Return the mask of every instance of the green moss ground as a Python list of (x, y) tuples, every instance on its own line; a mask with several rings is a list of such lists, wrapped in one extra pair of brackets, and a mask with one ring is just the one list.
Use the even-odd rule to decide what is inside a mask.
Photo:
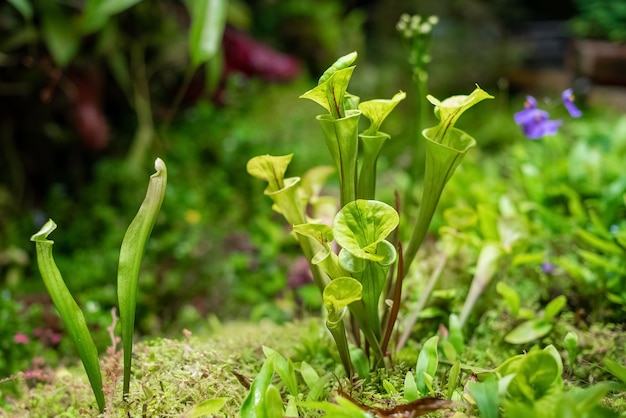
[[(111, 417), (149, 417), (180, 416), (198, 403), (207, 399), (220, 397), (229, 398), (220, 416), (232, 417), (237, 416), (242, 401), (248, 392), (236, 375), (244, 381), (252, 382), (264, 359), (262, 345), (268, 345), (287, 356), (291, 355), (303, 331), (309, 332), (315, 328), (315, 323), (288, 324), (280, 327), (270, 322), (262, 322), (257, 324), (243, 323), (231, 323), (207, 338), (196, 337), (173, 339), (152, 339), (136, 344), (134, 351), (133, 376), (129, 401), (124, 403), (121, 398), (122, 386), (121, 371), (115, 372), (115, 366), (122, 367), (117, 358), (102, 357), (102, 365), (118, 378), (110, 401), (114, 412), (103, 415)], [(99, 416), (92, 393), (83, 369), (79, 366), (56, 370), (52, 382), (29, 387), (29, 382), (23, 381), (24, 395), (13, 404), (9, 411), (0, 411), (1, 417), (94, 417)], [(105, 385), (109, 382), (108, 391), (111, 391), (110, 378), (105, 376)]]

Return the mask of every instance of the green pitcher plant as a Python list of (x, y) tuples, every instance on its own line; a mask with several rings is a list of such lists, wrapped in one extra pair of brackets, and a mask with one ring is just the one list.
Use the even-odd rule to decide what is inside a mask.
[[(166, 164), (158, 157), (155, 162), (156, 173), (151, 176), (146, 195), (137, 214), (127, 230), (121, 246), (118, 273), (118, 295), (124, 354), (124, 371), (123, 394), (127, 395), (129, 391), (135, 311), (137, 295), (139, 268), (147, 240), (156, 221), (164, 197), (167, 180)], [(105, 395), (103, 389), (102, 375), (96, 346), (88, 328), (82, 311), (70, 292), (54, 260), (52, 253), (53, 241), (47, 238), (58, 226), (51, 218), (31, 239), (36, 245), (38, 267), (44, 283), (59, 314), (66, 327), (68, 335), (77, 349), (96, 399), (99, 411), (103, 413), (105, 409)]]
[[(371, 368), (380, 367), (391, 354), (387, 348), (398, 311), (402, 283), (423, 241), (444, 188), (468, 150), (477, 144), (473, 137), (454, 126), (460, 115), (482, 100), (493, 97), (477, 86), (471, 94), (455, 96), (440, 101), (431, 96), (427, 96), (439, 121), (438, 125), (423, 130), (422, 134), (426, 140), (426, 157), (423, 193), (418, 216), (408, 237), (393, 235), (400, 223), (400, 217), (396, 209), (387, 203), (376, 200), (377, 161), (384, 145), (392, 136), (380, 130), (385, 119), (406, 96), (401, 90), (391, 98), (363, 101), (346, 90), (356, 67), (357, 52), (353, 52), (340, 58), (323, 73), (316, 86), (300, 96), (320, 104), (328, 112), (317, 116), (339, 180), (339, 202), (335, 201), (335, 215), (332, 223), (316, 217), (316, 207), (321, 204), (328, 205), (328, 199), (320, 197), (321, 183), (329, 174), (329, 168), (316, 167), (302, 177), (315, 180), (315, 186), (304, 184), (299, 177), (284, 177), (293, 155), (277, 156), (268, 155), (253, 157), (246, 168), (250, 174), (269, 183), (264, 193), (273, 200), (273, 209), (282, 214), (293, 230), (312, 271), (314, 279), (320, 289), (326, 312), (326, 325), (337, 346), (340, 359), (347, 375), (351, 377), (356, 369), (350, 354), (358, 347), (364, 348)], [(359, 133), (359, 122), (362, 114), (369, 122), (369, 126)], [(402, 250), (403, 239), (408, 239), (406, 250)]]

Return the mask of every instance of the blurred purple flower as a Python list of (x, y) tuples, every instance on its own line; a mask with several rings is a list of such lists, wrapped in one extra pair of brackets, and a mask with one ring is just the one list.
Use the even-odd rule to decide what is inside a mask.
[(542, 272), (548, 275), (549, 275), (553, 274), (556, 268), (554, 264), (550, 262), (546, 261), (541, 264), (541, 268)]
[(571, 117), (576, 118), (581, 117), (582, 113), (576, 106), (573, 101), (574, 99), (573, 91), (571, 88), (563, 91), (562, 96), (562, 101), (567, 110)]
[(531, 96), (527, 96), (524, 105), (524, 110), (521, 111), (514, 114), (515, 123), (519, 125), (523, 125), (533, 119), (535, 119), (536, 112), (544, 112), (537, 108), (537, 102), (535, 98)]
[(531, 96), (527, 96), (524, 105), (525, 108), (521, 111), (514, 114), (514, 119), (516, 124), (520, 125), (525, 136), (529, 139), (540, 139), (547, 135), (551, 135), (555, 134), (562, 123), (560, 120), (550, 120), (548, 112), (538, 109), (536, 99)]
[(15, 334), (13, 339), (16, 344), (25, 344), (29, 343), (29, 339), (27, 335), (23, 333), (19, 332), (20, 333)]

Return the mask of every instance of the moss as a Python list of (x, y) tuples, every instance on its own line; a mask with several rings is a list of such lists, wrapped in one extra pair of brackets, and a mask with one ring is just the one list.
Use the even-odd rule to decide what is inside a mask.
[[(270, 322), (255, 323), (231, 323), (207, 337), (193, 336), (176, 340), (159, 338), (140, 342), (134, 347), (133, 376), (129, 401), (121, 400), (122, 387), (121, 376), (115, 383), (114, 390), (109, 385), (113, 411), (100, 416), (117, 417), (137, 417), (178, 416), (198, 403), (211, 398), (223, 397), (228, 399), (220, 415), (229, 417), (238, 415), (241, 404), (247, 393), (244, 383), (252, 381), (258, 372), (264, 359), (262, 346), (267, 345), (287, 356), (292, 356), (303, 332), (309, 332), (313, 324), (307, 322), (278, 326)], [(58, 370), (51, 382), (30, 387), (22, 378), (22, 396), (4, 411), (0, 411), (0, 416), (59, 417), (95, 417), (99, 416), (90, 386), (81, 365), (70, 368)], [(103, 365), (110, 361), (103, 357)], [(119, 361), (119, 354), (114, 360)]]

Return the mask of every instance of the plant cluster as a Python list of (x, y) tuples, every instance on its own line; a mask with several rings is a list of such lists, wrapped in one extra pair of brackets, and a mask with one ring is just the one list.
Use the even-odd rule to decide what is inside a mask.
[[(347, 377), (353, 376), (354, 366), (345, 323), (351, 324), (352, 343), (365, 352), (369, 366), (365, 369), (382, 367), (385, 357), (390, 356), (389, 344), (400, 307), (402, 283), (424, 239), (444, 187), (468, 150), (476, 144), (474, 138), (453, 126), (461, 114), (478, 102), (491, 97), (479, 87), (469, 96), (456, 96), (440, 101), (429, 95), (439, 121), (439, 125), (423, 130), (427, 145), (424, 189), (420, 211), (404, 252), (400, 236), (389, 237), (401, 222), (396, 209), (386, 203), (375, 200), (376, 164), (380, 152), (389, 135), (379, 130), (383, 121), (405, 95), (402, 91), (389, 100), (375, 100), (360, 102), (359, 98), (347, 92), (347, 87), (355, 67), (356, 52), (337, 60), (321, 77), (317, 87), (300, 96), (315, 101), (329, 112), (316, 117), (322, 127), (326, 144), (331, 152), (339, 178), (339, 202), (319, 195), (327, 173), (322, 176), (315, 170), (301, 179), (297, 177), (286, 178), (285, 173), (292, 156), (259, 156), (249, 161), (247, 168), (250, 174), (268, 182), (265, 192), (273, 201), (275, 209), (292, 225), (302, 249), (309, 262), (315, 282), (322, 294), (327, 313), (326, 325), (335, 340)], [(328, 213), (328, 205), (339, 208), (338, 213), (330, 215), (330, 225), (322, 222), (321, 213)], [(361, 114), (370, 119), (370, 126), (359, 134), (358, 123)], [(334, 253), (333, 244), (341, 250)], [(344, 320), (348, 314), (351, 320)]]

